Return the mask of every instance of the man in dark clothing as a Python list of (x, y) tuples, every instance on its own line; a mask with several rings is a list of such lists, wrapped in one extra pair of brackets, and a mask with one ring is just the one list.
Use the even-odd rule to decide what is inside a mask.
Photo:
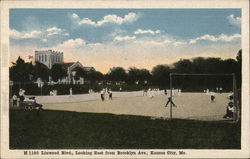
[(109, 99), (113, 100), (112, 99), (112, 91), (110, 90), (108, 91), (109, 97)]
[(165, 106), (166, 108), (170, 102), (174, 107), (177, 107), (173, 102), (171, 97), (168, 97), (168, 100)]

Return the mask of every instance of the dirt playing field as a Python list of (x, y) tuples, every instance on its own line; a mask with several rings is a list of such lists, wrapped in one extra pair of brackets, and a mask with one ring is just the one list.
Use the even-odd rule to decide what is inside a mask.
[[(170, 106), (166, 107), (165, 106), (167, 98), (163, 93), (155, 95), (153, 98), (146, 96), (139, 95), (127, 96), (115, 95), (115, 91), (112, 100), (106, 99), (105, 101), (101, 101), (101, 99), (92, 99), (88, 101), (79, 101), (80, 96), (66, 96), (62, 97), (62, 102), (60, 101), (48, 103), (48, 101), (43, 103), (43, 109), (56, 110), (72, 111), (81, 112), (106, 113), (119, 114), (136, 115), (145, 116), (149, 116), (155, 118), (170, 118)], [(216, 101), (213, 103), (210, 102), (210, 96), (203, 93), (181, 93), (181, 96), (176, 95), (173, 100), (177, 107), (173, 107), (173, 118), (191, 119), (204, 120), (223, 120), (223, 115), (225, 114), (227, 103), (230, 101), (227, 99), (228, 93), (216, 94)], [(98, 93), (94, 95), (99, 97)], [(72, 102), (63, 102), (64, 101), (71, 101)]]

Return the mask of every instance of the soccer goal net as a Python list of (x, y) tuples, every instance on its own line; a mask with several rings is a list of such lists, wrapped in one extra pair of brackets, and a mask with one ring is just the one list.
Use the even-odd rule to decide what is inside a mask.
[(169, 96), (172, 102), (168, 102), (170, 107), (169, 115), (171, 119), (174, 118), (180, 118), (200, 120), (223, 120), (238, 121), (239, 117), (239, 103), (238, 92), (236, 84), (235, 74), (202, 74), (180, 73), (170, 73), (170, 85)]

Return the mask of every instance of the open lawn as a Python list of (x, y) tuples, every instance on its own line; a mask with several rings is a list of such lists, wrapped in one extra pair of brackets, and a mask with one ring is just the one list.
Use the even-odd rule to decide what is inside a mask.
[(225, 122), (211, 121), (199, 121), (175, 119), (173, 120), (153, 119), (149, 117), (125, 115), (119, 115), (99, 113), (89, 113), (49, 110), (39, 111), (10, 110), (10, 149), (88, 149), (92, 148), (121, 149), (175, 149), (239, 149), (240, 147), (241, 133), (240, 124), (234, 124)]
[[(114, 96), (113, 100), (106, 99), (105, 102), (101, 101), (99, 94), (93, 94), (66, 96), (56, 96), (54, 97), (46, 96), (42, 98), (37, 96), (38, 101), (44, 105), (44, 109), (53, 110), (72, 111), (81, 112), (102, 113), (106, 113), (131, 115), (146, 116), (160, 118), (170, 118), (170, 106), (166, 107), (165, 106), (167, 99), (166, 95), (160, 94), (155, 93), (154, 99), (147, 96), (142, 96), (143, 92), (114, 92), (113, 95)], [(176, 95), (172, 98), (177, 107), (173, 107), (173, 118), (182, 119), (193, 119), (198, 120), (213, 121), (224, 120), (223, 117), (226, 112), (226, 108), (229, 101), (227, 98), (227, 93), (220, 94), (216, 94), (216, 101), (212, 103), (210, 101), (210, 96), (203, 93), (182, 93), (180, 96)]]

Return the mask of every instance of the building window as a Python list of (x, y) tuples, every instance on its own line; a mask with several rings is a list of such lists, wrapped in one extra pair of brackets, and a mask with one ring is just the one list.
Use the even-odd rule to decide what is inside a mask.
[(45, 54), (45, 62), (47, 62), (47, 56)]

